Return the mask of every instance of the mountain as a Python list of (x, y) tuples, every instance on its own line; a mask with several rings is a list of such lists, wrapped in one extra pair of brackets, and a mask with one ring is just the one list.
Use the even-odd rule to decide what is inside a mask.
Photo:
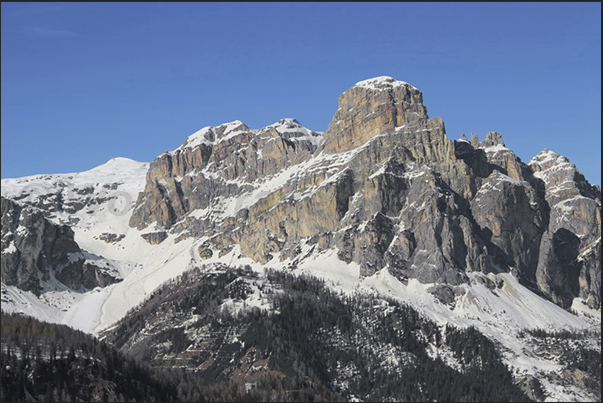
[[(311, 131), (290, 117), (256, 130), (239, 121), (198, 130), (174, 150), (162, 153), (150, 165), (118, 157), (88, 172), (2, 179), (2, 311), (28, 314), (39, 319), (64, 324), (101, 336), (122, 350), (162, 367), (182, 366), (198, 372), (205, 382), (262, 383), (254, 373), (286, 378), (290, 384), (307, 379), (348, 399), (399, 399), (540, 400), (600, 400), (600, 375), (584, 362), (600, 356), (601, 268), (601, 193), (565, 157), (545, 149), (526, 164), (507, 147), (498, 132), (450, 141), (441, 118), (428, 116), (421, 92), (410, 84), (385, 76), (359, 82), (339, 96), (339, 105), (326, 132)], [(409, 361), (418, 386), (437, 358), (446, 365), (441, 376), (460, 386), (454, 394), (412, 389), (390, 390)], [(279, 278), (277, 273), (319, 279), (323, 287), (303, 286), (304, 292), (289, 287), (297, 280)], [(293, 335), (299, 333), (328, 358), (324, 365)], [(466, 375), (473, 372), (484, 382), (471, 391)], [(379, 371), (372, 359), (397, 362)], [(257, 323), (274, 330), (257, 338)], [(329, 317), (327, 311), (341, 309), (340, 323)], [(407, 334), (396, 323), (406, 320), (414, 335)], [(284, 314), (283, 305), (305, 308)], [(334, 398), (323, 390), (311, 389), (322, 398)], [(494, 374), (506, 380), (494, 389)], [(305, 323), (308, 315), (326, 320)], [(323, 313), (316, 297), (326, 298)], [(381, 306), (366, 313), (358, 307)], [(376, 319), (380, 326), (360, 325)], [(476, 354), (467, 343), (482, 347)], [(285, 302), (279, 290), (293, 299)], [(381, 381), (384, 387), (370, 392)]]

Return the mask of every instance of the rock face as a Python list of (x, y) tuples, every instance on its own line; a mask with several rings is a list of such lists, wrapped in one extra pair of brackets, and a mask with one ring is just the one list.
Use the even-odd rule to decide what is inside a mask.
[[(505, 145), (499, 132), (489, 132), (481, 142), (476, 134), (453, 141), (448, 138), (442, 118), (429, 118), (418, 88), (386, 76), (359, 82), (339, 96), (339, 106), (325, 134), (306, 129), (294, 119), (283, 119), (272, 125), (255, 130), (238, 121), (199, 130), (174, 151), (163, 153), (149, 165), (143, 190), (138, 195), (128, 225), (143, 232), (140, 236), (152, 246), (190, 238), (195, 239), (193, 258), (212, 259), (225, 256), (233, 251), (263, 264), (282, 264), (294, 268), (307, 257), (335, 248), (339, 260), (360, 265), (360, 276), (370, 276), (384, 268), (403, 281), (412, 277), (424, 283), (435, 283), (432, 289), (439, 299), (450, 304), (460, 283), (468, 281), (467, 272), (512, 272), (519, 280), (564, 308), (570, 308), (576, 297), (582, 298), (591, 308), (600, 309), (601, 261), (601, 191), (588, 183), (571, 162), (546, 149), (526, 164)], [(81, 286), (86, 278), (86, 259), (69, 259), (79, 250), (67, 228), (53, 226), (9, 201), (3, 201), (3, 280), (36, 291), (37, 272), (47, 279), (50, 267), (61, 267), (55, 277), (71, 287)], [(60, 204), (60, 212), (79, 211), (102, 204), (92, 186), (73, 189), (81, 198), (69, 198), (71, 205), (39, 197), (36, 203)], [(105, 242), (119, 242), (125, 235), (115, 234)], [(30, 231), (26, 234), (18, 231), (21, 220)], [(32, 258), (17, 257), (20, 252)]]
[(361, 275), (368, 277), (384, 267), (401, 279), (416, 278), (423, 282), (455, 285), (467, 280), (467, 271), (495, 272), (512, 271), (519, 279), (567, 309), (575, 296), (584, 298), (592, 308), (600, 308), (600, 189), (589, 185), (571, 163), (562, 169), (551, 153), (546, 150), (526, 165), (505, 145), (499, 132), (489, 132), (481, 142), (476, 135), (456, 141), (447, 139), (442, 118), (429, 118), (419, 90), (409, 84), (385, 76), (359, 82), (339, 97), (339, 106), (325, 135), (307, 130), (290, 118), (255, 131), (238, 121), (217, 127), (207, 127), (189, 137), (176, 151), (164, 153), (150, 165), (145, 190), (140, 195), (129, 225), (142, 229), (154, 223), (163, 231), (205, 239), (197, 250), (202, 259), (226, 254), (239, 244), (241, 254), (262, 263), (288, 260), (293, 268), (305, 255), (303, 250), (322, 251), (336, 247), (341, 261), (359, 263)]
[(573, 164), (558, 154), (545, 149), (532, 159), (529, 164), (537, 178), (544, 182), (544, 198), (550, 210), (549, 221), (540, 246), (540, 258), (536, 272), (538, 285), (551, 299), (562, 306), (569, 307), (574, 296), (584, 298), (590, 307), (601, 308), (601, 195), (600, 188), (590, 185)]
[(214, 209), (220, 198), (228, 198), (252, 188), (249, 183), (274, 174), (311, 156), (322, 136), (303, 127), (295, 119), (284, 119), (274, 124), (259, 130), (252, 130), (240, 121), (236, 121), (216, 127), (207, 127), (192, 135), (176, 151), (163, 153), (151, 165), (148, 172), (146, 186), (139, 198), (130, 221), (131, 226), (142, 229), (152, 222), (157, 222), (160, 226), (169, 228), (183, 215), (193, 210)]
[(56, 225), (45, 218), (43, 212), (34, 207), (28, 206), (23, 207), (11, 200), (2, 196), (1, 201), (2, 223), (2, 253), (1, 257), (2, 269), (2, 282), (7, 285), (14, 285), (26, 291), (39, 295), (41, 290), (41, 281), (47, 281), (54, 277), (63, 284), (75, 290), (90, 289), (99, 286), (105, 286), (119, 280), (95, 265), (86, 261), (85, 255), (78, 245), (74, 240), (74, 232), (66, 225)]
[(422, 103), (422, 94), (418, 89), (407, 83), (397, 81), (390, 77), (378, 77), (360, 82), (339, 97), (339, 106), (326, 133), (322, 149), (327, 153), (345, 151), (359, 146), (375, 136), (387, 133), (391, 133), (398, 127), (412, 126), (427, 119), (427, 109)]
[(533, 190), (529, 186), (502, 173), (498, 170), (494, 170), (486, 179), (480, 189), (470, 203), (472, 215), (481, 230), (481, 238), (487, 241), (491, 246), (491, 254), (509, 266), (515, 267), (521, 275), (529, 281), (534, 281), (534, 270), (538, 262), (538, 251), (544, 224), (544, 218)]

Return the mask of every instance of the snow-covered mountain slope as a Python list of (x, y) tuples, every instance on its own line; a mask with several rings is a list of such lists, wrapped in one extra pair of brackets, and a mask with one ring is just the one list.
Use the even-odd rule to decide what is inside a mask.
[[(43, 213), (46, 219), (58, 225), (68, 225), (73, 231), (75, 241), (87, 258), (112, 270), (118, 279), (127, 277), (144, 254), (136, 245), (142, 243), (139, 234), (134, 234), (127, 224), (132, 204), (143, 185), (149, 164), (137, 162), (126, 158), (115, 158), (89, 171), (71, 174), (38, 175), (21, 178), (2, 180), (2, 196), (17, 202), (20, 206), (28, 206)], [(54, 268), (43, 268), (50, 269), (48, 278), (40, 277), (41, 295), (39, 296), (11, 285), (2, 284), (2, 310), (10, 312), (22, 312), (47, 321), (65, 323), (86, 331), (91, 331), (94, 318), (104, 299), (100, 288), (86, 292), (77, 292), (55, 278)]]
[[(138, 306), (161, 285), (194, 267), (209, 271), (248, 265), (260, 275), (266, 267), (316, 276), (343, 293), (368, 293), (396, 298), (412, 306), (440, 325), (473, 326), (497, 343), (505, 359), (518, 377), (559, 372), (563, 366), (553, 358), (543, 358), (522, 334), (527, 329), (583, 331), (600, 329), (600, 190), (579, 177), (573, 164), (556, 169), (558, 157), (545, 150), (526, 165), (504, 145), (499, 134), (491, 131), (481, 143), (475, 138), (453, 142), (447, 138), (441, 118), (429, 118), (417, 88), (386, 76), (360, 82), (340, 96), (340, 105), (326, 133), (313, 132), (290, 118), (258, 130), (251, 129), (239, 121), (204, 128), (188, 137), (181, 146), (147, 164), (117, 157), (92, 170), (71, 174), (41, 175), (2, 180), (2, 197), (40, 212), (50, 222), (71, 227), (73, 239), (89, 261), (96, 260), (117, 274), (121, 281), (101, 287), (73, 289), (54, 274), (57, 268), (40, 268), (40, 295), (6, 283), (3, 264), (2, 311), (24, 313), (46, 321), (65, 324), (98, 335)], [(589, 399), (579, 391), (545, 384), (550, 399)], [(15, 231), (5, 233), (3, 224), (3, 256), (16, 251)], [(222, 301), (227, 309), (241, 309), (239, 301)], [(249, 298), (247, 307), (263, 305), (260, 296)], [(591, 341), (600, 352), (600, 336)]]
[(142, 189), (149, 164), (135, 161), (130, 159), (118, 157), (112, 159), (106, 163), (88, 171), (70, 174), (35, 175), (21, 178), (2, 179), (2, 195), (25, 204), (36, 206), (45, 211), (48, 218), (60, 224), (77, 224), (78, 220), (84, 219), (90, 227), (99, 223), (120, 222), (124, 221), (111, 217), (119, 217), (127, 213), (131, 209), (131, 204)]
[[(441, 325), (473, 326), (500, 344), (506, 363), (520, 376), (552, 373), (562, 368), (561, 363), (538, 357), (519, 335), (522, 330), (539, 328), (551, 331), (566, 330), (597, 329), (600, 325), (600, 311), (591, 310), (578, 298), (574, 301), (575, 314), (562, 309), (525, 288), (509, 273), (492, 274), (472, 273), (470, 282), (459, 286), (454, 291), (455, 296), (452, 302), (444, 303), (428, 290), (435, 284), (423, 284), (412, 278), (404, 285), (385, 268), (368, 277), (361, 277), (359, 264), (353, 262), (346, 263), (339, 259), (336, 248), (317, 253), (312, 245), (305, 243), (300, 254), (306, 257), (297, 260), (295, 272), (309, 274), (325, 279), (333, 288), (349, 293), (373, 293), (401, 299)], [(240, 255), (240, 248), (236, 245), (228, 254), (202, 259), (197, 252), (204, 239), (187, 238), (176, 243), (177, 236), (172, 234), (158, 245), (151, 245), (141, 237), (142, 231), (126, 226), (131, 212), (121, 215), (106, 214), (104, 221), (96, 214), (78, 214), (79, 222), (72, 226), (79, 244), (87, 250), (112, 260), (122, 269), (124, 280), (118, 283), (86, 292), (75, 292), (55, 281), (45, 285), (45, 291), (40, 297), (12, 286), (2, 285), (2, 310), (9, 312), (22, 312), (46, 321), (67, 324), (75, 328), (96, 334), (106, 329), (142, 302), (161, 284), (194, 267), (205, 267), (207, 271), (226, 265), (234, 267), (249, 265), (260, 274), (266, 266), (289, 271), (294, 259), (288, 258), (277, 264), (260, 264)], [(580, 392), (550, 384), (548, 390), (551, 400), (580, 399)], [(116, 242), (105, 242), (96, 234), (109, 232), (125, 236)], [(86, 176), (90, 183), (103, 185), (101, 177), (89, 176), (90, 170)], [(252, 295), (247, 300), (246, 309), (253, 307), (256, 300), (261, 307), (261, 298), (254, 299)], [(101, 214), (108, 206), (95, 206)], [(56, 214), (68, 222), (69, 215)], [(235, 301), (224, 301), (224, 306), (232, 305)], [(135, 188), (133, 182), (128, 182), (129, 189)], [(277, 255), (273, 261), (280, 261)], [(228, 309), (235, 309), (236, 303)]]

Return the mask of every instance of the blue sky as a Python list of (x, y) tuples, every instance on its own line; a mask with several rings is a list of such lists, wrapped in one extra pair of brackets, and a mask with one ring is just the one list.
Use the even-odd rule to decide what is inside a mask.
[(410, 83), (421, 90), (430, 116), (442, 116), (450, 139), (474, 132), (482, 139), (489, 130), (501, 132), (504, 142), (526, 163), (545, 147), (568, 157), (592, 184), (601, 184), (601, 3), (1, 3), (1, 172), (3, 178), (46, 173), (62, 173), (88, 170), (118, 156), (149, 162), (164, 151), (176, 149), (186, 137), (204, 126), (213, 126), (239, 119), (255, 130), (290, 116), (316, 132), (326, 130), (337, 107), (338, 96), (359, 81), (384, 74)]

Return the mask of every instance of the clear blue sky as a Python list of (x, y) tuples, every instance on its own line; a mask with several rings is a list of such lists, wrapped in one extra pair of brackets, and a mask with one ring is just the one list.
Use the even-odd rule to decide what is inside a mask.
[(358, 81), (384, 74), (411, 83), (422, 91), (429, 115), (443, 117), (449, 139), (474, 132), (482, 139), (489, 130), (501, 132), (505, 143), (526, 163), (544, 147), (566, 156), (595, 184), (601, 184), (601, 3), (1, 3), (1, 172), (3, 178), (45, 173), (59, 173), (85, 171), (118, 156), (149, 162), (164, 151), (176, 149), (186, 137), (204, 126), (213, 126), (239, 119), (255, 130), (289, 116), (312, 130), (325, 131), (337, 107), (338, 96)]

